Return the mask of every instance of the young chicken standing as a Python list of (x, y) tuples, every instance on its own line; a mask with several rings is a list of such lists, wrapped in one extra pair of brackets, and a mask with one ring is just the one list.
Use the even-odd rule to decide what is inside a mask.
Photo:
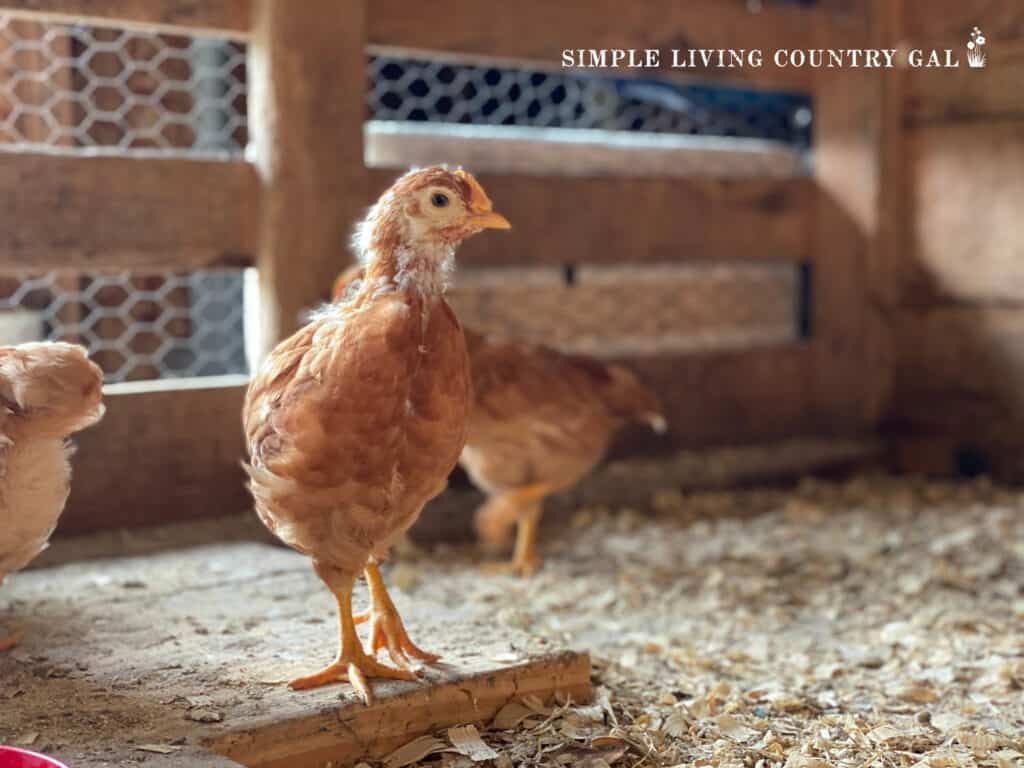
[[(63, 509), (70, 490), (70, 449), (66, 437), (96, 423), (103, 415), (101, 370), (90, 361), (82, 347), (61, 343), (31, 343), (18, 346), (0, 347), (0, 583), (10, 574), (24, 567), (45, 548)], [(17, 644), (17, 636), (0, 637), (0, 652)]]
[[(582, 356), (564, 354), (542, 346), (487, 338), (466, 328), (465, 333), (471, 364), (474, 404), (470, 414), (467, 441), (459, 460), (477, 487), (490, 496), (476, 513), (477, 532), (486, 545), (496, 549), (506, 544), (511, 526), (519, 527), (511, 569), (527, 576), (541, 565), (535, 542), (544, 497), (571, 488), (599, 463), (617, 429), (633, 422), (646, 422), (659, 432), (667, 427), (657, 399), (628, 369)], [(338, 276), (332, 291), (336, 299), (354, 290), (363, 278), (363, 268), (357, 265)]]
[[(320, 671), (290, 682), (296, 690), (348, 679), (369, 704), (372, 695), (366, 677), (413, 679), (407, 656), (435, 660), (411, 643), (382, 583), (376, 562), (416, 519), (425, 503), (442, 491), (463, 447), (471, 393), (468, 361), (462, 329), (443, 296), (458, 242), (486, 228), (509, 228), (474, 178), (464, 171), (433, 167), (404, 174), (380, 199), (357, 229), (353, 245), (366, 267), (366, 280), (349, 298), (329, 306), (271, 353), (251, 382), (243, 410), (250, 459), (248, 470), (257, 511), (266, 526), (287, 544), (313, 558), (313, 568), (336, 597), (340, 627), (340, 647), (335, 661)], [(379, 663), (365, 652), (355, 631), (351, 602), (354, 579), (364, 568), (370, 587), (374, 651), (385, 646), (399, 670)]]

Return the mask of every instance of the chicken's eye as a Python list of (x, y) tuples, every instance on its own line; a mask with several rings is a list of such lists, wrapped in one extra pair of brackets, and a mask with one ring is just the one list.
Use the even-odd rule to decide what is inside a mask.
[(438, 208), (442, 208), (448, 205), (449, 199), (447, 195), (439, 192), (434, 192), (430, 199), (433, 206)]

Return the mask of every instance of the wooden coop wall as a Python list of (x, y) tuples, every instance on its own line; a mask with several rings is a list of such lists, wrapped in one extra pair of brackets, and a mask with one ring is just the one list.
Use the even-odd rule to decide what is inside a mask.
[(903, 74), (898, 105), (902, 120), (898, 142), (905, 209), (891, 212), (898, 227), (900, 247), (892, 250), (887, 315), (894, 340), (893, 397), (885, 417), (885, 432), (899, 442), (902, 469), (944, 473), (991, 471), (1009, 480), (1024, 477), (1021, 446), (1024, 441), (1024, 231), (1019, 214), (1024, 188), (1024, 6), (1020, 2), (969, 0), (904, 0), (900, 35), (912, 48), (950, 48), (962, 54), (972, 28), (978, 25), (988, 38), (986, 68), (911, 70)]
[[(253, 160), (66, 155), (47, 152), (6, 153), (0, 171), (10, 225), (0, 235), (4, 269), (171, 269), (255, 265), (260, 269), (263, 345), (268, 347), (298, 327), (303, 310), (320, 301), (347, 257), (343, 251), (351, 224), (394, 177), (394, 172), (364, 165), (366, 55), (368, 50), (421, 51), (556, 65), (565, 46), (670, 47), (866, 47), (886, 35), (889, 4), (826, 1), (810, 7), (768, 4), (756, 14), (741, 0), (630, 4), (599, 2), (492, 4), (453, 0), (442, 19), (433, 9), (389, 0), (338, 3), (333, 0), (213, 0), (203, 3), (78, 0), (6, 0), (1, 6), (29, 18), (139, 25), (171, 34), (206, 31), (249, 43), (249, 126)], [(602, 175), (567, 177), (507, 171), (478, 174), (497, 206), (516, 225), (511, 234), (470, 240), (460, 252), (460, 269), (594, 267), (681, 264), (698, 257), (709, 264), (802, 265), (811, 277), (810, 336), (789, 342), (737, 348), (622, 355), (659, 391), (668, 411), (672, 438), (661, 449), (761, 443), (792, 437), (843, 438), (873, 434), (888, 399), (890, 346), (870, 293), (885, 274), (886, 193), (880, 179), (891, 158), (891, 84), (878, 71), (763, 68), (737, 71), (753, 85), (807, 89), (815, 98), (813, 173), (655, 177)], [(72, 499), (61, 525), (64, 532), (178, 520), (244, 511), (250, 504), (239, 465), (243, 452), (239, 415), (245, 384), (243, 377), (116, 384), (107, 388), (108, 415), (100, 426), (81, 435)]]

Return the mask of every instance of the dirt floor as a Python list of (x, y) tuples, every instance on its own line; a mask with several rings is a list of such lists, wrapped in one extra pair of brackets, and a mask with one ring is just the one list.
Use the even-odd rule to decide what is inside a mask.
[[(484, 572), (474, 548), (464, 545), (405, 551), (385, 570), (414, 638), (429, 649), (438, 621), (411, 609), (418, 605), (444, 604), (490, 643), (504, 634), (554, 646), (591, 650), (597, 698), (588, 706), (546, 706), (529, 697), (511, 702), (480, 732), (460, 728), (417, 739), (373, 766), (519, 766), (755, 766), (818, 767), (1024, 765), (1024, 493), (991, 487), (985, 482), (960, 485), (866, 476), (840, 484), (805, 482), (796, 489), (655, 494), (653, 512), (588, 508), (542, 531), (546, 567), (530, 580)], [(297, 669), (328, 627), (322, 619), (310, 627), (300, 616), (329, 601), (296, 554), (282, 552), (273, 581), (301, 591), (298, 606), (275, 593), (275, 611), (292, 617), (302, 643), (274, 665)], [(266, 632), (246, 632), (239, 605), (224, 610), (233, 634), (206, 627), (202, 637), (215, 664), (228, 665), (233, 648), (245, 648), (235, 690), (266, 653)], [(22, 678), (13, 699), (0, 694), (0, 711), (33, 694), (28, 668), (39, 655), (29, 648), (5, 662)], [(45, 745), (53, 733), (38, 720), (19, 729)], [(114, 582), (109, 588), (133, 599), (142, 587)], [(74, 679), (79, 673), (60, 662), (58, 680)], [(9, 608), (32, 602), (31, 591), (18, 594)], [(255, 600), (260, 584), (249, 584), (241, 600)], [(209, 574), (210, 584), (220, 589), (223, 575)], [(93, 675), (107, 662), (89, 659)]]
[[(1024, 493), (990, 487), (985, 481), (958, 486), (924, 481), (860, 478), (839, 485), (807, 481), (794, 491), (770, 490), (657, 495), (653, 516), (626, 510), (587, 509), (576, 514), (570, 529), (545, 531), (546, 567), (532, 580), (478, 575), (465, 549), (442, 550), (396, 564), (390, 577), (410, 595), (489, 607), (495, 622), (592, 652), (598, 696), (593, 706), (544, 712), (510, 711), (502, 724), (514, 730), (484, 732), (481, 738), (500, 755), (495, 765), (748, 766), (818, 767), (1024, 765)], [(418, 765), (470, 765), (469, 757), (438, 753)]]

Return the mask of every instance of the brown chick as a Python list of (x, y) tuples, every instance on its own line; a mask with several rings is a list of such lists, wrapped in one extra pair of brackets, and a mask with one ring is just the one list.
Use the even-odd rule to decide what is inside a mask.
[[(464, 171), (433, 167), (404, 174), (380, 199), (357, 229), (353, 245), (366, 267), (366, 279), (352, 295), (323, 309), (308, 325), (276, 347), (252, 379), (244, 407), (251, 487), (259, 517), (283, 542), (312, 557), (314, 570), (336, 597), (340, 627), (340, 645), (336, 660), (320, 671), (290, 682), (296, 690), (348, 679), (369, 704), (372, 695), (366, 677), (413, 679), (408, 657), (436, 660), (412, 644), (382, 582), (376, 562), (416, 519), (425, 503), (442, 491), (463, 447), (471, 395), (468, 360), (462, 328), (443, 296), (457, 243), (486, 228), (509, 228), (474, 178)], [(356, 633), (351, 601), (354, 579), (364, 569), (370, 586), (373, 651), (386, 646), (397, 669), (379, 663), (365, 652)]]
[[(103, 415), (101, 370), (90, 361), (83, 347), (62, 343), (31, 343), (18, 346), (0, 347), (0, 583), (10, 574), (24, 567), (45, 548), (63, 509), (70, 490), (70, 446), (66, 437), (96, 423)], [(0, 638), (0, 650), (7, 650), (18, 642), (15, 636)]]
[[(582, 356), (564, 354), (542, 346), (487, 338), (467, 328), (465, 332), (471, 362), (474, 404), (469, 421), (468, 439), (459, 460), (475, 484), (490, 496), (475, 514), (478, 536), (492, 549), (505, 545), (512, 524), (519, 526), (511, 569), (525, 575), (532, 573), (542, 564), (535, 545), (543, 498), (553, 493), (571, 488), (601, 461), (616, 430), (631, 422), (645, 422), (661, 433), (667, 427), (658, 400), (628, 369)], [(333, 288), (335, 298), (355, 289), (355, 284), (362, 279), (362, 268), (357, 265), (340, 275)]]

